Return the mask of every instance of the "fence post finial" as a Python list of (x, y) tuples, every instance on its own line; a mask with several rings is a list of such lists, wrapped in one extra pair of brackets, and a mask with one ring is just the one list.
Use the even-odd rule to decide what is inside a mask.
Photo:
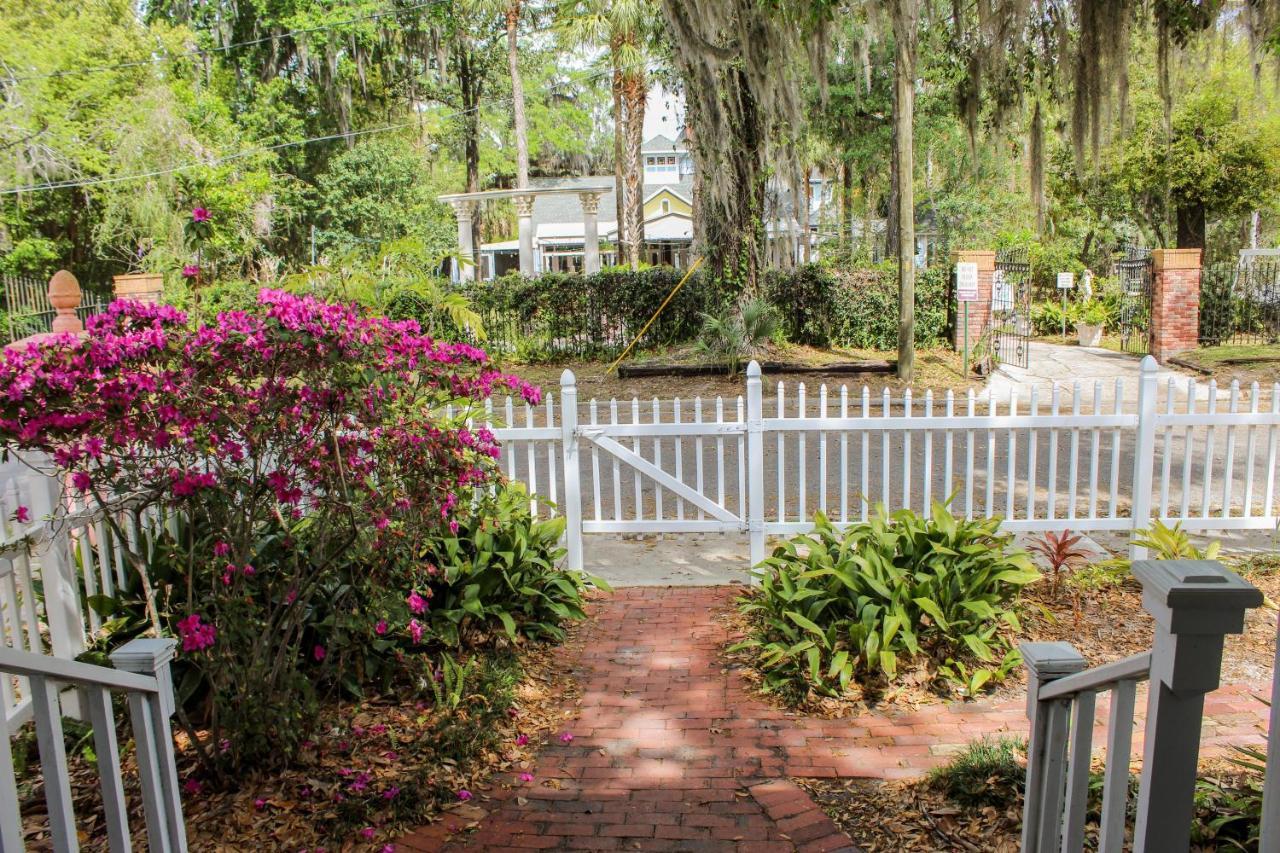
[(78, 281), (72, 273), (64, 269), (56, 272), (50, 280), (48, 287), (48, 300), (57, 313), (52, 322), (51, 329), (52, 333), (70, 333), (76, 334), (84, 332), (84, 326), (77, 313), (81, 304), (82, 294)]
[(1141, 778), (1134, 835), (1135, 853), (1188, 850), (1197, 768), (1205, 695), (1219, 686), (1224, 636), (1243, 632), (1245, 611), (1264, 603), (1261, 592), (1216, 561), (1208, 560), (1135, 561), (1131, 571), (1143, 586), (1143, 605), (1155, 621)]
[(1028, 674), (1027, 713), (1030, 724), (1030, 736), (1027, 749), (1027, 766), (1021, 851), (1025, 853), (1044, 853), (1055, 850), (1066, 789), (1066, 769), (1070, 699), (1057, 698), (1041, 701), (1039, 695), (1040, 689), (1050, 682), (1085, 670), (1086, 661), (1073, 646), (1064, 642), (1027, 642), (1019, 647)]

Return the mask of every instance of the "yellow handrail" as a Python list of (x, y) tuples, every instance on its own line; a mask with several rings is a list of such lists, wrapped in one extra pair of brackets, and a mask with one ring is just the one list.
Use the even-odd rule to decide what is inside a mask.
[(624, 351), (612, 365), (607, 369), (606, 373), (613, 372), (621, 361), (625, 359), (637, 342), (641, 339), (648, 329), (701, 264), (704, 256), (699, 256), (690, 267), (686, 273)]

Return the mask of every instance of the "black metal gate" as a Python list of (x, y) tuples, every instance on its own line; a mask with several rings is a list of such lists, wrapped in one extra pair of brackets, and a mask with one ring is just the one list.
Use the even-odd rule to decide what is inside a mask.
[(1263, 345), (1280, 343), (1280, 261), (1273, 258), (1247, 258), (1237, 262), (1213, 265), (1203, 270), (1201, 284), (1199, 334), (1200, 343), (1204, 346), (1231, 345)]
[(1153, 266), (1150, 249), (1129, 246), (1124, 258), (1115, 262), (1113, 269), (1121, 287), (1118, 314), (1121, 351), (1138, 354), (1150, 353)]
[(989, 336), (992, 355), (997, 362), (1025, 368), (1029, 367), (1029, 343), (1031, 335), (1031, 269), (1028, 250), (1024, 247), (1001, 250), (997, 254), (992, 284), (992, 297)]

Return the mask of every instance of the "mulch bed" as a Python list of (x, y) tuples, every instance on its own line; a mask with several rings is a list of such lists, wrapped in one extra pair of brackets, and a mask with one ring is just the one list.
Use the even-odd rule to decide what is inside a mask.
[[(486, 750), (463, 766), (435, 747), (429, 733), (448, 730), (466, 738), (467, 719), (443, 719), (457, 713), (435, 709), (420, 701), (400, 702), (394, 697), (378, 697), (362, 703), (336, 703), (326, 708), (311, 747), (302, 751), (289, 769), (252, 775), (237, 781), (230, 791), (214, 790), (196, 780), (192, 756), (184, 753), (179, 735), (179, 774), (184, 783), (183, 800), (190, 849), (207, 851), (300, 850), (322, 845), (331, 850), (380, 850), (408, 828), (432, 821), (443, 809), (466, 812), (467, 805), (459, 802), (457, 792), (481, 787), (492, 773), (531, 768), (538, 749), (562, 726), (565, 702), (576, 692), (576, 685), (561, 664), (563, 647), (535, 645), (520, 651), (522, 678), (515, 691), (514, 713), (500, 727), (497, 748)], [(107, 849), (96, 768), (82, 755), (71, 756), (69, 766), (81, 845), (86, 851)], [(24, 837), (29, 850), (52, 850), (44, 807), (43, 779), (33, 767), (23, 786)], [(132, 749), (122, 758), (135, 845), (146, 837)], [(118, 721), (127, 728), (127, 714), (117, 714)], [(529, 737), (526, 745), (515, 743), (519, 734)]]

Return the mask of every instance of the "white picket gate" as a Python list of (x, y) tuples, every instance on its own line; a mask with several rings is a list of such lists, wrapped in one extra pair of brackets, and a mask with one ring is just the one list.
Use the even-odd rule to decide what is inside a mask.
[(763, 558), (766, 537), (810, 530), (815, 509), (839, 525), (865, 520), (874, 504), (925, 511), (933, 501), (951, 499), (952, 511), (967, 518), (999, 516), (1010, 531), (1133, 531), (1158, 518), (1196, 532), (1277, 528), (1275, 481), (1280, 420), (1280, 385), (1219, 388), (1214, 382), (1158, 382), (1156, 362), (1143, 360), (1136, 396), (1127, 399), (1121, 382), (1013, 390), (1003, 397), (945, 394), (819, 388), (816, 395), (778, 383), (773, 398), (765, 401), (758, 365), (748, 367), (745, 395), (727, 399), (579, 402), (573, 372), (563, 373), (560, 403), (549, 393), (538, 407), (507, 402), (490, 410), (490, 426), (504, 446), (500, 461), (505, 473), (554, 503), (566, 515), (571, 566), (582, 567), (582, 534), (749, 533), (751, 561)]

